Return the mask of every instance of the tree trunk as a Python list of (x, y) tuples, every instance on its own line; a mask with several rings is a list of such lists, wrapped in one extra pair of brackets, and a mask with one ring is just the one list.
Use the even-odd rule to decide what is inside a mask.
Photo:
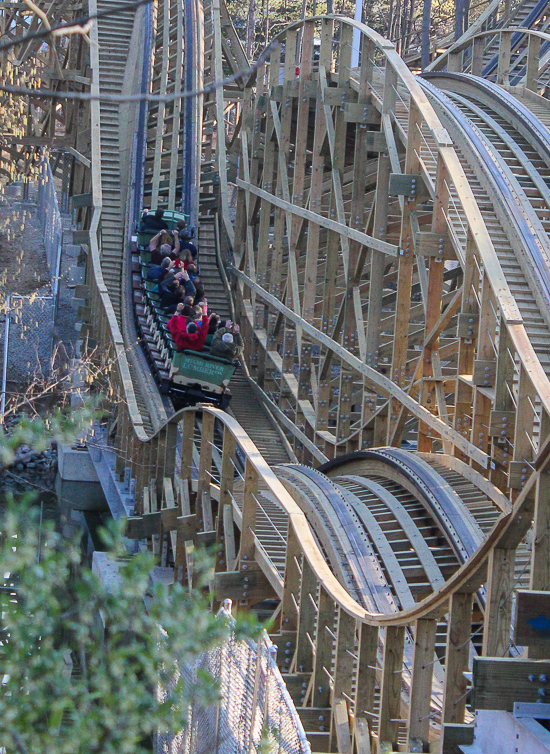
[(464, 0), (463, 15), (463, 34), (468, 29), (469, 25), (469, 16), (470, 4), (470, 0)]
[(403, 4), (403, 12), (401, 22), (400, 32), (401, 40), (400, 51), (402, 55), (406, 54), (408, 46), (408, 40), (407, 33), (409, 13), (409, 4), (405, 1)]
[(455, 0), (455, 41), (459, 39), (462, 35), (463, 31), (464, 1), (464, 0)]
[(246, 53), (249, 60), (251, 61), (254, 47), (255, 35), (255, 15), (256, 7), (255, 0), (250, 0), (249, 4), (247, 24), (247, 38)]
[(407, 32), (407, 50), (410, 49), (412, 42), (413, 28), (415, 9), (415, 0), (411, 0), (410, 7), (409, 18)]
[(421, 69), (424, 70), (429, 65), (430, 59), (430, 32), (431, 10), (431, 0), (423, 0), (422, 32), (421, 33)]
[(390, 0), (389, 7), (389, 13), (387, 31), (386, 35), (388, 39), (391, 39), (391, 31), (393, 20), (393, 4), (394, 6), (393, 0)]
[(372, 4), (372, 0), (364, 0), (363, 20), (366, 25), (370, 25), (371, 23)]

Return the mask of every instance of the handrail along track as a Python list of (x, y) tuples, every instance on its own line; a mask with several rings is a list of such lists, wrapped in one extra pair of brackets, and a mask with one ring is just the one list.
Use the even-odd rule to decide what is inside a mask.
[[(112, 360), (112, 390), (119, 401), (116, 434), (118, 472), (128, 467), (135, 482), (136, 518), (128, 522), (136, 538), (148, 540), (165, 565), (170, 551), (178, 580), (186, 578), (188, 543), (218, 543), (216, 586), (251, 605), (267, 597), (279, 602), (276, 637), (287, 682), (305, 718), (320, 710), (331, 719), (329, 731), (310, 731), (312, 742), (347, 750), (361, 723), (383, 744), (430, 742), (438, 733), (432, 719), (444, 724), (464, 721), (466, 714), (466, 679), (472, 628), (484, 614), (482, 651), (486, 656), (509, 653), (512, 601), (506, 585), (518, 580), (514, 554), (535, 518), (535, 533), (543, 530), (549, 499), (542, 480), (550, 462), (546, 438), (550, 404), (550, 384), (495, 245), (489, 202), (479, 207), (472, 187), (477, 182), (462, 148), (455, 146), (423, 87), (408, 70), (389, 43), (364, 25), (332, 15), (294, 23), (279, 35), (280, 48), (245, 87), (239, 139), (242, 155), (234, 246), (234, 294), (247, 342), (246, 361), (303, 462), (332, 460), (342, 473), (324, 467), (329, 478), (300, 465), (271, 469), (235, 419), (212, 407), (202, 407), (200, 455), (195, 455), (196, 409), (178, 411), (153, 432), (144, 411), (128, 351), (102, 270), (100, 225), (102, 216), (100, 105), (92, 102), (93, 206), (87, 276), (93, 332)], [(357, 556), (370, 551), (379, 582), (388, 589), (388, 614), (366, 608), (331, 570), (331, 554), (353, 540)], [(342, 453), (379, 445), (399, 445), (403, 436), (418, 437), (418, 458), (390, 448), (381, 452), (367, 484), (358, 473), (347, 473)], [(543, 588), (547, 543), (534, 537), (531, 557), (530, 588)], [(446, 497), (436, 489), (430, 513), (411, 481), (415, 475), (457, 488)], [(440, 564), (420, 542), (428, 515), (446, 544)], [(416, 553), (406, 559), (388, 534), (388, 515)], [(301, 489), (314, 489), (315, 534), (299, 504)], [(361, 32), (360, 70), (350, 70), (353, 30)], [(99, 92), (99, 51), (92, 47), (93, 92)], [(469, 512), (462, 533), (449, 520), (465, 505)], [(508, 401), (518, 393), (516, 373), (532, 408)], [(345, 535), (334, 520), (331, 499), (350, 525)], [(221, 215), (227, 227), (229, 214), (227, 191), (221, 191)], [(382, 466), (401, 465), (400, 476), (386, 480)], [(377, 546), (361, 530), (369, 526), (381, 535)], [(514, 452), (505, 455), (498, 440), (501, 431)], [(369, 579), (357, 569), (348, 578), (364, 585)], [(241, 481), (235, 479), (237, 454), (245, 466)], [(448, 635), (443, 649), (440, 620), (445, 616)], [(318, 61), (313, 51), (316, 32), (322, 37)], [(441, 692), (437, 700), (432, 693), (432, 676)], [(331, 154), (326, 171), (323, 143)], [(531, 469), (519, 478), (517, 465)]]

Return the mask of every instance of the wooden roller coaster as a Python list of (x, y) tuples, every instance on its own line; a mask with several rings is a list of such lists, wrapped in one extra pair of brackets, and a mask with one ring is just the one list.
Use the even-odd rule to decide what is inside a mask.
[[(91, 163), (75, 207), (88, 258), (80, 345), (103, 353), (110, 367), (111, 420), (101, 436), (117, 477), (126, 480), (129, 499), (128, 536), (147, 544), (179, 582), (192, 580), (192, 547), (216, 546), (215, 594), (270, 617), (280, 668), (314, 752), (458, 751), (454, 745), (471, 743), (474, 710), (513, 710), (514, 702), (538, 702), (540, 685), (526, 680), (548, 673), (548, 647), (524, 628), (526, 604), (547, 608), (550, 585), (550, 237), (550, 178), (547, 7), (527, 0), (499, 19), (495, 2), (423, 79), (414, 75), (389, 42), (365, 25), (336, 15), (307, 18), (281, 31), (263, 62), (250, 70), (224, 4), (157, 0), (153, 15), (142, 9), (124, 12), (122, 53), (110, 18), (91, 29), (90, 90), (100, 95), (124, 80), (128, 92), (174, 93), (187, 81), (215, 83), (193, 107), (156, 101), (146, 113), (136, 105), (91, 101)], [(138, 340), (150, 338), (170, 369), (153, 328), (147, 336), (137, 329), (143, 305), (132, 268), (131, 240), (142, 194), (151, 205), (190, 212), (197, 226), (205, 286), (240, 322), (246, 346), (231, 415), (205, 404), (174, 413), (156, 390)], [(151, 29), (151, 46), (129, 62), (126, 55)], [(190, 171), (197, 195), (185, 206)], [(99, 9), (116, 5), (115, 0), (98, 0)]]

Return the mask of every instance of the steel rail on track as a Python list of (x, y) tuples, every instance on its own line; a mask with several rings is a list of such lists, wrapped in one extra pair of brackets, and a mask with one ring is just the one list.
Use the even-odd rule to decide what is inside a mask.
[[(461, 37), (457, 40), (443, 53), (434, 59), (425, 69), (425, 73), (441, 70), (444, 66), (449, 64), (449, 60), (472, 45), (475, 37), (480, 38), (486, 36), (497, 36), (503, 31), (511, 31), (517, 34), (514, 40), (514, 45), (519, 42), (522, 35), (529, 31), (529, 27), (538, 19), (547, 4), (544, 0), (537, 0), (536, 4), (519, 26), (512, 24), (510, 29), (510, 20), (520, 12), (525, 4), (525, 0), (516, 7), (509, 17), (504, 16), (501, 21), (491, 28), (483, 28), (484, 24), (488, 23), (491, 17), (495, 17), (502, 0), (492, 0), (484, 11), (468, 28)], [(491, 69), (491, 73), (498, 64), (494, 59), (490, 63), (495, 63)], [(488, 73), (484, 69), (484, 75)]]
[[(302, 471), (306, 471), (313, 484), (321, 483), (332, 516), (338, 516), (343, 535), (344, 529), (351, 536), (359, 536), (352, 516), (348, 521), (338, 506), (330, 508), (330, 501), (338, 491), (333, 481), (325, 480), (318, 472), (300, 467), (282, 467), (282, 478), (268, 465), (244, 431), (234, 419), (221, 410), (204, 406), (198, 480), (193, 484), (191, 480), (191, 467), (187, 465), (194, 439), (184, 431), (177, 442), (181, 442), (181, 480), (198, 491), (196, 513), (186, 519), (185, 528), (191, 518), (204, 521), (205, 500), (213, 500), (224, 506), (224, 513), (218, 515), (216, 539), (221, 550), (228, 547), (234, 520), (240, 529), (240, 545), (235, 570), (226, 575), (233, 581), (225, 581), (224, 567), (219, 570), (216, 577), (217, 588), (223, 590), (225, 584), (234, 583), (239, 572), (246, 598), (249, 578), (253, 576), (254, 563), (262, 570), (275, 596), (281, 601), (280, 623), (282, 632), (297, 631), (296, 647), (310, 646), (304, 632), (310, 632), (310, 641), (328, 641), (315, 634), (315, 623), (310, 624), (317, 612), (310, 610), (310, 600), (319, 607), (329, 601), (341, 627), (334, 635), (336, 664), (334, 680), (338, 688), (338, 673), (343, 672), (338, 664), (344, 655), (352, 651), (355, 639), (366, 641), (369, 631), (377, 637), (374, 646), (384, 646), (398, 627), (405, 630), (402, 641), (424, 621), (437, 623), (451, 608), (448, 631), (459, 631), (464, 635), (464, 622), (459, 630), (454, 620), (465, 621), (462, 614), (456, 616), (451, 605), (464, 593), (471, 595), (486, 582), (491, 555), (495, 548), (515, 549), (531, 524), (533, 493), (539, 473), (544, 473), (550, 463), (550, 443), (546, 443), (537, 462), (537, 471), (518, 498), (512, 511), (500, 514), (497, 520), (478, 547), (467, 545), (469, 557), (442, 586), (420, 601), (402, 610), (385, 614), (366, 609), (336, 577), (312, 530), (307, 512), (298, 505), (291, 493), (293, 474), (298, 480)], [(262, 531), (257, 528), (262, 508), (261, 498), (273, 501), (288, 517), (288, 533), (286, 549), (286, 566), (281, 576), (278, 565), (269, 561), (270, 544), (263, 545)], [(374, 683), (394, 666), (383, 660), (374, 676), (363, 663), (376, 664), (376, 654), (359, 661), (346, 672), (350, 673), (349, 682), (354, 679), (357, 696), (357, 716), (361, 714), (361, 677), (364, 683)], [(400, 644), (407, 670), (401, 668), (405, 685), (412, 695), (426, 692), (426, 686), (420, 693), (412, 653), (408, 641)], [(445, 671), (426, 657), (445, 695), (450, 695), (456, 669), (452, 656), (448, 654)], [(449, 504), (443, 517), (451, 515), (455, 534), (450, 539), (463, 536), (458, 530), (464, 523), (457, 520), (459, 513), (449, 491), (443, 487), (432, 491), (441, 503), (441, 493)], [(212, 440), (216, 425), (219, 445), (222, 450), (222, 472), (218, 481), (209, 478), (208, 469), (212, 461)], [(512, 614), (509, 605), (496, 616), (492, 612), (497, 584), (490, 581), (486, 598), (488, 604), (485, 631), (494, 622)], [(244, 474), (237, 493), (234, 487), (234, 473), (230, 461), (238, 448), (244, 459)], [(406, 467), (413, 463), (414, 472), (426, 492), (426, 485), (433, 488), (435, 477), (431, 471), (426, 477), (424, 467), (414, 467), (415, 460), (408, 457), (403, 460)], [(188, 428), (195, 425), (195, 407), (178, 412), (171, 420), (175, 425), (181, 422)], [(394, 463), (401, 458), (400, 451), (388, 449), (378, 452), (378, 458)], [(421, 702), (432, 709), (441, 710), (441, 699), (432, 699), (431, 694)], [(363, 559), (369, 554), (358, 539), (358, 558)], [(390, 713), (382, 700), (380, 712), (382, 717)], [(300, 578), (307, 570), (308, 577), (300, 589)], [(380, 629), (386, 630), (386, 638), (377, 636)], [(235, 494), (243, 501), (236, 509)], [(228, 518), (227, 506), (237, 514)], [(312, 487), (305, 495), (315, 495)], [(370, 578), (367, 568), (365, 587)], [(470, 626), (465, 637), (470, 641)], [(377, 588), (385, 588), (381, 582)]]
[[(457, 194), (459, 205), (465, 216), (466, 226), (471, 229), (471, 236), (490, 282), (515, 349), (541, 398), (546, 411), (550, 410), (550, 384), (536, 357), (523, 324), (522, 318), (496, 254), (491, 238), (454, 148), (450, 144), (448, 135), (423, 94), (421, 84), (410, 72), (396, 54), (393, 46), (351, 20), (331, 17), (330, 22), (340, 21), (344, 26), (360, 29), (390, 68), (395, 70), (403, 92), (399, 97), (405, 97), (404, 106), (410, 101), (418, 108), (433, 150), (434, 159), (438, 158), (448, 171), (452, 185)], [(262, 300), (275, 308), (296, 326), (298, 333), (302, 331), (355, 369), (355, 363), (338, 342), (330, 343), (326, 332), (319, 332), (296, 311), (291, 311), (255, 281), (252, 276), (236, 271), (236, 275)], [(294, 212), (294, 207), (274, 196), (264, 196), (265, 190), (261, 197), (262, 201), (269, 202), (287, 212)], [(427, 170), (420, 159), (421, 170), (432, 195), (434, 191), (434, 175)], [(407, 399), (407, 411), (421, 418), (419, 409), (414, 406), (414, 400)], [(382, 96), (371, 86), (373, 98), (378, 108), (383, 109)], [(402, 138), (406, 144), (407, 134), (393, 113), (387, 123), (395, 122), (401, 130)], [(381, 375), (374, 376), (369, 372), (368, 376), (378, 388), (384, 381)], [(257, 191), (240, 180), (238, 184), (245, 192), (250, 190), (255, 200)], [(350, 83), (357, 89), (359, 85), (356, 72), (350, 70)], [(440, 426), (436, 418), (431, 418), (429, 422), (437, 433)], [(289, 26), (289, 32), (295, 33), (301, 26), (301, 21)], [(457, 249), (458, 260), (464, 259), (464, 248)], [(304, 412), (305, 421), (311, 423), (310, 412)], [(280, 42), (284, 42), (286, 31), (277, 36)], [(310, 212), (306, 218), (310, 223), (315, 221)], [(318, 18), (304, 22), (313, 24), (319, 22)], [(296, 208), (297, 214), (303, 214), (303, 208)], [(395, 397), (399, 402), (400, 396), (395, 388)], [(344, 230), (337, 227), (336, 232), (344, 234)], [(364, 363), (359, 370), (365, 373)], [(384, 134), (388, 130), (383, 122)], [(326, 429), (323, 434), (328, 443)], [(391, 388), (387, 393), (392, 396)]]

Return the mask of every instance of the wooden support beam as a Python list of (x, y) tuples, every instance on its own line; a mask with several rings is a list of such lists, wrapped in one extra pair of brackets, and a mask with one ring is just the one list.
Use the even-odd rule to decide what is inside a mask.
[(487, 592), (483, 638), (483, 655), (502, 657), (509, 652), (510, 642), (510, 629), (512, 613), (515, 572), (515, 550), (494, 547), (489, 555)]
[(472, 618), (473, 595), (468, 592), (464, 593), (456, 592), (451, 595), (449, 606), (446, 653), (445, 658), (445, 678), (443, 708), (443, 722), (448, 723), (463, 723), (466, 705), (467, 683), (463, 673), (468, 670), (470, 650), (470, 641)]
[(300, 207), (282, 199), (271, 193), (257, 187), (238, 178), (237, 183), (238, 186), (267, 201), (273, 205), (305, 219), (316, 223), (320, 226), (338, 233), (342, 238), (355, 240), (368, 247), (379, 251), (390, 256), (398, 256), (398, 250), (396, 246), (377, 239), (354, 229), (344, 224), (326, 217), (317, 213)]
[(483, 466), (487, 466), (487, 455), (473, 446), (454, 430), (421, 406), (397, 384), (377, 371), (362, 362), (326, 335), (310, 325), (274, 297), (269, 294), (238, 269), (231, 268), (234, 275), (242, 280), (260, 296), (272, 306), (282, 312), (286, 318), (293, 320), (316, 341), (328, 348), (352, 366), (354, 370), (367, 377), (369, 381), (377, 385), (386, 393), (404, 405), (410, 413), (417, 415), (445, 439), (452, 441), (460, 450)]
[(299, 616), (295, 667), (300, 672), (312, 672), (314, 659), (312, 648), (314, 638), (318, 584), (317, 578), (308, 562), (303, 560), (300, 593), (300, 611)]
[(513, 711), (515, 702), (536, 703), (544, 700), (550, 692), (550, 661), (502, 658), (474, 657), (473, 666), (472, 705), (474, 709), (483, 709)]
[(258, 473), (248, 457), (245, 464), (242, 519), (240, 552), (239, 556), (241, 567), (246, 570), (249, 563), (254, 560), (255, 548), (255, 543), (254, 538), (256, 526), (256, 521), (258, 486)]
[(197, 490), (197, 508), (196, 512), (202, 531), (212, 531), (214, 527), (213, 523), (212, 508), (210, 497), (210, 485), (212, 466), (212, 448), (214, 440), (214, 427), (215, 419), (214, 415), (209, 412), (203, 412), (202, 417), (202, 424), (199, 467)]
[(432, 681), (435, 653), (437, 623), (436, 619), (427, 619), (423, 618), (416, 621), (414, 636), (414, 651), (411, 675), (411, 685), (409, 693), (409, 715), (408, 726), (409, 748), (412, 752), (414, 746), (420, 746), (419, 751), (429, 744), (430, 719), (430, 712), (432, 696)]
[(404, 627), (388, 626), (385, 635), (380, 696), (379, 719), (378, 735), (380, 746), (389, 745), (396, 748), (398, 744), (399, 722), (401, 715), (401, 696), (403, 663), (404, 641), (405, 631)]

